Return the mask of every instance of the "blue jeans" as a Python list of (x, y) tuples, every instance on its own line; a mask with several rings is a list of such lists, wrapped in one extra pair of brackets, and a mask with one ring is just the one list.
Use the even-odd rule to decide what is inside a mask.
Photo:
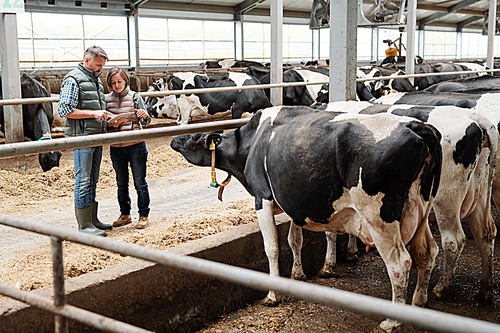
[(139, 216), (148, 217), (150, 209), (149, 207), (150, 199), (146, 177), (146, 165), (148, 153), (145, 142), (141, 142), (130, 146), (122, 147), (110, 147), (110, 152), (111, 158), (116, 175), (117, 187), (117, 194), (121, 215), (130, 215), (131, 207), (131, 202), (129, 194), (129, 177), (128, 164), (131, 168), (134, 184), (138, 198), (138, 204)]
[(73, 156), (75, 171), (74, 201), (75, 207), (80, 209), (89, 207), (89, 202), (95, 202), (96, 194), (96, 187), (99, 177), (99, 173), (102, 156), (102, 146), (98, 146), (96, 147), (92, 147), (73, 149)]

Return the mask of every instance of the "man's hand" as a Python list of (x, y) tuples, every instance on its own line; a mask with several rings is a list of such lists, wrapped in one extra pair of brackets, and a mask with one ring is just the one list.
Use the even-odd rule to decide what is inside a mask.
[(113, 117), (115, 115), (105, 110), (100, 110), (98, 111), (94, 111), (94, 118), (98, 119), (102, 121), (104, 121)]

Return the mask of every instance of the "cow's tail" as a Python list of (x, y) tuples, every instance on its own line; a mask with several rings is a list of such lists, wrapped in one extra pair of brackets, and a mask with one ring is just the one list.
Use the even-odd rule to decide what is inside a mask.
[[(478, 113), (474, 113), (469, 117), (473, 120), (478, 124), (479, 124), (485, 133), (485, 137), (483, 141), (482, 148), (488, 147), (490, 149), (489, 164), (491, 166), (490, 171), (488, 177), (488, 188), (487, 197), (488, 202), (491, 202), (492, 190), (493, 183), (495, 172), (495, 167), (497, 162), (496, 158), (498, 147), (499, 134), (494, 124), (493, 124), (487, 119)], [(483, 232), (486, 238), (493, 240), (496, 236), (496, 228), (495, 224), (493, 220), (487, 217), (487, 222), (484, 226), (485, 230)]]
[(442, 148), (440, 143), (441, 137), (440, 132), (431, 125), (420, 122), (411, 122), (408, 126), (411, 130), (422, 138), (427, 145), (431, 158), (428, 172), (422, 172), (421, 186), (426, 187), (426, 191), (421, 193), (428, 203), (422, 221), (419, 221), (419, 225), (411, 242), (410, 251), (413, 266), (417, 268), (422, 268), (426, 266), (431, 256), (431, 245), (432, 237), (429, 226), (427, 222), (433, 202), (439, 187), (442, 163)]
[(420, 122), (415, 121), (408, 124), (408, 126), (411, 130), (422, 138), (427, 145), (431, 158), (430, 164), (431, 172), (428, 172), (427, 176), (423, 175), (423, 177), (427, 177), (427, 179), (423, 179), (424, 182), (432, 183), (430, 194), (430, 198), (426, 198), (429, 200), (436, 196), (439, 187), (442, 164), (442, 148), (440, 142), (441, 138), (441, 134), (434, 126)]

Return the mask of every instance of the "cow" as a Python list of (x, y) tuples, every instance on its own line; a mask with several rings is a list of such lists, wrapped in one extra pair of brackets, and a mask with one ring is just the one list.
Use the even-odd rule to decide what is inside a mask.
[[(419, 271), (418, 280), (412, 304), (422, 306), (427, 302), (427, 286), (438, 248), (433, 238), (427, 221), (432, 201), (438, 189), (441, 163), (440, 133), (432, 127), (415, 119), (400, 117), (389, 114), (363, 115), (319, 111), (303, 106), (277, 106), (258, 111), (248, 123), (229, 133), (205, 133), (174, 137), (170, 147), (182, 154), (188, 162), (200, 166), (211, 166), (212, 157), (211, 144), (215, 145), (215, 167), (234, 175), (255, 199), (255, 206), (272, 276), (279, 276), (277, 238), (274, 213), (283, 211), (292, 218), (289, 241), (293, 239), (300, 227), (314, 231), (324, 231), (355, 234), (366, 244), (377, 248), (386, 265), (393, 291), (392, 301), (405, 304), (410, 268), (414, 265)], [(263, 303), (274, 306), (279, 300), (275, 292), (270, 291)], [(388, 332), (400, 323), (389, 319), (379, 325)], [(292, 248), (301, 245), (291, 242)], [(411, 243), (409, 254), (406, 246)]]
[[(446, 72), (455, 72), (470, 71), (468, 67), (458, 64), (442, 62), (431, 64), (421, 64), (415, 65), (415, 74), (439, 73)], [(478, 76), (478, 73), (471, 70), (471, 74), (462, 74), (439, 76), (417, 77), (414, 78), (414, 85), (417, 91), (423, 90), (439, 82)]]
[[(22, 106), (23, 114), (23, 126), (24, 136), (33, 141), (43, 140), (52, 138), (51, 133), (51, 126), (53, 119), (53, 111), (51, 103), (40, 103), (36, 104), (25, 104)], [(29, 76), (24, 73), (21, 77), (21, 92), (22, 98), (31, 98), (50, 97), (50, 95), (43, 85), (38, 77), (34, 76)], [(58, 167), (62, 151), (54, 151), (39, 154), (39, 164), (44, 172), (51, 170), (54, 167)], [(3, 107), (0, 105), (0, 131), (5, 134)], [(1, 99), (1, 90), (0, 97)]]
[[(393, 64), (402, 64), (406, 62), (406, 56), (391, 56), (384, 58), (384, 59), (380, 64), (380, 66), (385, 66)], [(421, 64), (423, 63), (423, 59), (422, 57), (417, 55), (414, 59), (415, 64)]]
[[(496, 126), (500, 133), (500, 111), (497, 106), (500, 105), (500, 93), (492, 93), (488, 91), (484, 93), (478, 93), (472, 94), (449, 92), (435, 93), (424, 91), (426, 92), (404, 93), (400, 93), (388, 95), (376, 100), (375, 103), (379, 104), (434, 105), (448, 105), (457, 106), (470, 109), (478, 112)], [(500, 207), (500, 162), (496, 166), (495, 177), (493, 181), (492, 197), (498, 210)], [(500, 160), (500, 155), (496, 157)]]
[(481, 93), (481, 89), (486, 92), (495, 90), (500, 91), (500, 79), (499, 77), (486, 74), (481, 76), (473, 77), (462, 79), (451, 80), (437, 83), (425, 89), (424, 91), (432, 92), (436, 93), (441, 92), (459, 92), (470, 93), (472, 92)]
[[(255, 89), (251, 90), (245, 90), (222, 92), (188, 94), (176, 95), (176, 99), (179, 112), (178, 124), (186, 125), (194, 112), (200, 112), (206, 115), (211, 115), (221, 112), (230, 111), (233, 119), (236, 119), (249, 116), (257, 110), (271, 106), (268, 98), (262, 89)], [(240, 87), (248, 85), (256, 85), (260, 84), (258, 80), (244, 73), (215, 73), (199, 74), (191, 72), (178, 72), (170, 75), (167, 82), (169, 90), (180, 90), (225, 87)]]
[[(455, 268), (465, 243), (465, 235), (462, 229), (460, 220), (467, 216), (481, 256), (482, 266), (481, 285), (479, 295), (483, 300), (491, 300), (493, 295), (493, 251), (496, 228), (491, 213), (491, 186), (495, 172), (495, 162), (498, 152), (498, 135), (495, 124), (476, 112), (453, 106), (431, 106), (385, 105), (350, 101), (331, 103), (327, 105), (326, 110), (368, 114), (389, 113), (416, 118), (432, 125), (441, 133), (442, 161), (441, 183), (433, 204), (434, 215), (440, 230), (444, 257), (443, 270), (438, 283), (432, 291), (441, 298), (451, 283)], [(323, 269), (328, 274), (333, 274), (336, 259), (327, 257)], [(299, 275), (302, 267), (297, 267)], [(300, 257), (300, 252), (293, 255)]]
[(387, 77), (394, 77), (386, 80), (370, 81), (365, 81), (365, 84), (369, 84), (370, 92), (375, 98), (379, 98), (387, 93), (398, 92), (408, 92), (415, 91), (414, 87), (408, 79), (396, 79), (400, 75), (407, 75), (404, 71), (397, 68), (393, 66), (382, 67), (378, 66), (366, 66), (362, 67), (359, 67), (358, 70), (364, 73), (364, 78)]
[[(329, 87), (327, 83), (322, 85), (292, 86), (283, 88), (283, 100), (282, 104), (291, 106), (296, 105), (310, 106), (317, 103), (328, 103), (329, 93)], [(307, 69), (288, 69), (283, 72), (283, 82), (329, 82), (329, 69), (325, 68), (309, 68)], [(270, 70), (250, 67), (246, 72), (255, 77), (263, 84), (270, 84)], [(370, 93), (369, 88), (366, 83), (356, 82), (356, 90), (357, 98), (361, 100), (375, 100), (374, 96)], [(270, 94), (269, 89), (265, 89), (266, 94), (269, 98)], [(357, 73), (361, 75), (362, 73)]]
[[(153, 96), (145, 98), (145, 102), (147, 109), (148, 113), (152, 116), (156, 118), (160, 117), (177, 119), (179, 117), (179, 113), (177, 108), (176, 99), (175, 95), (169, 95), (167, 96)], [(154, 81), (153, 85), (149, 86), (147, 92), (160, 91), (168, 91), (168, 87), (166, 83), (166, 78), (160, 78)], [(194, 113), (192, 117), (196, 116)]]
[(199, 65), (199, 69), (220, 68), (226, 69), (235, 68), (239, 68), (252, 66), (265, 67), (265, 64), (258, 62), (254, 61), (240, 60), (218, 59), (220, 60), (211, 61), (207, 61)]

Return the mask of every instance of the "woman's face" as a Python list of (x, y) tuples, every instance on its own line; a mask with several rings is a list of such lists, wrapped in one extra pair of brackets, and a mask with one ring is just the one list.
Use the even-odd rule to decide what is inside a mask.
[(126, 84), (126, 82), (119, 73), (112, 76), (110, 81), (113, 91), (117, 93), (121, 93), (125, 88)]

